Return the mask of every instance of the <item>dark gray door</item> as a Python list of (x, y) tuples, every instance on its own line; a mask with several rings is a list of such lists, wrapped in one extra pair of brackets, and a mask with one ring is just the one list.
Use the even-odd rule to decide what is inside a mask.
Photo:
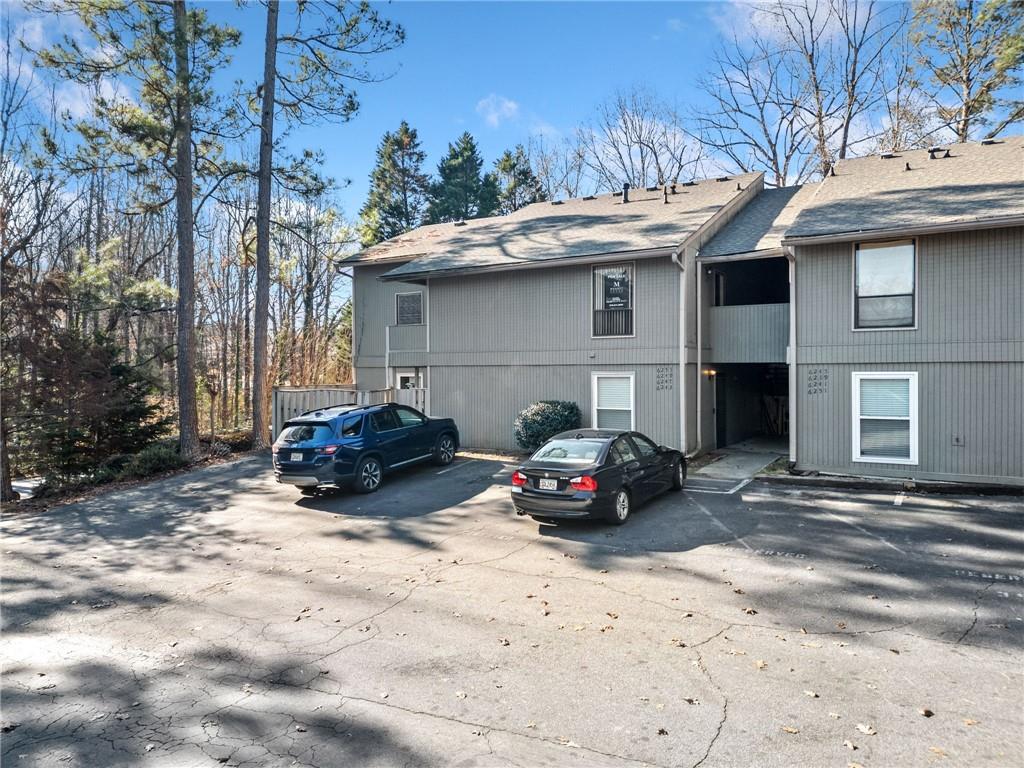
[(727, 417), (726, 408), (728, 386), (725, 375), (720, 373), (715, 378), (715, 393), (714, 410), (716, 441), (716, 447), (721, 448), (725, 446), (727, 442), (727, 425), (726, 421)]

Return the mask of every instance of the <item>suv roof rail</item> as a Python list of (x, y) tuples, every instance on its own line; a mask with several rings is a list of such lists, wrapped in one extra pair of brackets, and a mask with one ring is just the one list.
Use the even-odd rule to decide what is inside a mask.
[(343, 407), (360, 407), (358, 403), (347, 402), (347, 403), (336, 404), (317, 408), (306, 411), (297, 415), (303, 416), (315, 413)]

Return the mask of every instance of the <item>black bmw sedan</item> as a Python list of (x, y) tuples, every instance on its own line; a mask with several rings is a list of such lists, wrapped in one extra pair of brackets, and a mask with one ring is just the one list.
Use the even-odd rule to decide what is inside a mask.
[(530, 459), (517, 468), (512, 475), (512, 501), (518, 515), (528, 515), (543, 523), (554, 519), (587, 518), (602, 519), (616, 525), (624, 524), (635, 507), (668, 489), (681, 490), (686, 477), (686, 463), (681, 451), (657, 445), (641, 433), (625, 431), (581, 429), (556, 435), (533, 454)]

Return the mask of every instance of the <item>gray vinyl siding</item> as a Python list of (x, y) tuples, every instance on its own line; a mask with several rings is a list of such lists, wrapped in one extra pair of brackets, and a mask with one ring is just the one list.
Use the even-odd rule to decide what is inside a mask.
[(547, 399), (571, 400), (577, 403), (583, 415), (583, 426), (591, 426), (591, 372), (633, 371), (635, 378), (635, 428), (661, 444), (678, 447), (679, 399), (677, 389), (658, 388), (659, 366), (646, 365), (624, 366), (585, 366), (579, 365), (499, 366), (453, 366), (431, 367), (431, 416), (454, 418), (460, 430), (461, 440), (465, 446), (517, 450), (513, 433), (513, 425), (516, 415), (531, 403)]
[(633, 371), (635, 375), (635, 427), (663, 444), (679, 446), (678, 294), (680, 273), (668, 258), (635, 261), (634, 338), (591, 338), (591, 265), (527, 270), (450, 278), (431, 282), (432, 308), (430, 338), (431, 411), (433, 415), (455, 418), (467, 446), (515, 449), (512, 427), (516, 415), (530, 403), (544, 399), (569, 399), (579, 404), (587, 426), (591, 418), (591, 373), (595, 371)]
[(678, 271), (668, 258), (636, 260), (634, 296), (634, 338), (592, 338), (591, 265), (500, 272), (432, 281), (432, 310), (430, 329), (431, 365), (544, 365), (564, 363), (591, 364), (611, 364), (629, 362), (665, 363), (678, 361)]
[(724, 363), (785, 363), (789, 329), (789, 303), (711, 307), (709, 312), (710, 338), (709, 362)]
[[(930, 363), (913, 365), (893, 364), (856, 364), (801, 366), (799, 378), (800, 414), (798, 421), (798, 466), (802, 469), (881, 476), (942, 480), (967, 480), (1024, 484), (1024, 363)], [(872, 371), (916, 371), (918, 375), (919, 417), (919, 454), (917, 466), (853, 462), (852, 373)], [(828, 387), (810, 386), (809, 377), (814, 370), (820, 383), (822, 370), (828, 372)], [(962, 447), (953, 444), (954, 435), (962, 439)]]
[[(798, 248), (798, 391), (798, 468), (847, 473), (927, 479), (991, 481), (1024, 484), (1024, 227), (925, 236), (917, 239), (917, 329), (894, 331), (852, 331), (853, 245), (847, 244)], [(852, 372), (917, 371), (919, 392), (919, 459), (916, 467), (852, 462)], [(811, 386), (811, 375), (819, 383), (827, 372), (828, 387)], [(954, 445), (954, 436), (961, 438), (963, 446)]]
[[(353, 266), (353, 296), (354, 306), (353, 347), (356, 384), (361, 389), (378, 389), (386, 386), (385, 359), (385, 350), (387, 327), (395, 324), (395, 296), (399, 293), (419, 291), (423, 293), (423, 310), (425, 322), (429, 317), (428, 287), (423, 285), (395, 282), (383, 282), (376, 278), (395, 267), (395, 262), (383, 265)], [(426, 353), (407, 352), (401, 360), (392, 359), (392, 365), (426, 365)], [(405, 332), (422, 326), (411, 326), (400, 329)], [(418, 332), (425, 337), (425, 330)]]

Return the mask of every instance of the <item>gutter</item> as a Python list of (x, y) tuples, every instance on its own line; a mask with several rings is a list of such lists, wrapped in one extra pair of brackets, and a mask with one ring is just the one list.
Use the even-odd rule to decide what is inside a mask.
[(560, 267), (568, 265), (589, 264), (670, 256), (674, 252), (671, 246), (645, 249), (542, 259), (533, 261), (521, 261), (509, 263), (459, 266), (448, 269), (433, 269), (392, 275), (387, 273), (377, 279), (384, 281), (412, 282), (460, 275)]
[(976, 230), (1024, 226), (1024, 215), (1009, 216), (987, 219), (959, 221), (942, 224), (900, 227), (877, 230), (858, 230), (831, 234), (785, 237), (781, 244), (786, 247), (844, 242), (865, 238), (879, 238), (936, 234), (969, 230)]

